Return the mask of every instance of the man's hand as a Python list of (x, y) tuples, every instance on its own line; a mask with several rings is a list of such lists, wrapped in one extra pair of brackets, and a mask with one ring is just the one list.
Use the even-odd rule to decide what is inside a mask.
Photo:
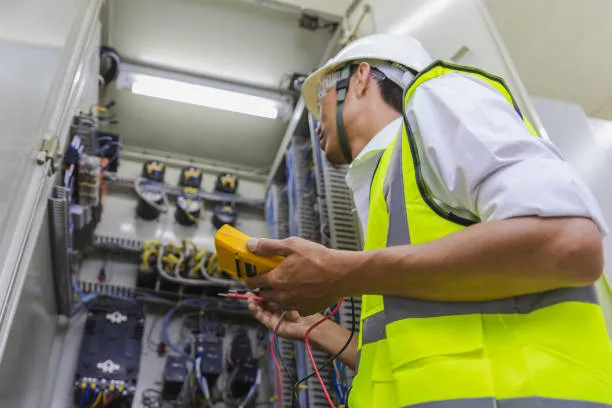
[[(330, 354), (334, 354), (343, 348), (351, 332), (334, 322), (327, 320), (312, 331), (309, 337), (312, 344)], [(279, 327), (278, 333), (280, 337), (297, 340), (303, 340), (307, 330), (324, 317), (318, 314), (303, 317), (297, 311), (290, 311), (285, 316)], [(258, 302), (250, 298), (248, 302), (249, 309), (255, 318), (272, 331), (276, 329), (282, 312), (277, 308), (265, 302)], [(342, 362), (351, 368), (355, 369), (357, 357), (357, 335), (354, 335), (351, 343), (339, 357)]]
[[(320, 314), (316, 314), (309, 316), (301, 316), (297, 311), (288, 311), (279, 327), (278, 332), (279, 336), (287, 339), (303, 341), (307, 330), (324, 317)], [(266, 302), (258, 302), (252, 299), (248, 299), (248, 306), (250, 311), (256, 319), (270, 330), (275, 331), (282, 313), (280, 309)]]
[(276, 303), (286, 310), (296, 310), (305, 315), (310, 315), (334, 304), (342, 295), (339, 289), (339, 282), (343, 269), (334, 267), (339, 252), (331, 250), (321, 245), (299, 238), (289, 238), (284, 240), (252, 239), (247, 245), (249, 250), (256, 254), (266, 256), (279, 255), (287, 257), (278, 267), (266, 274), (255, 277), (246, 281), (247, 287), (260, 289), (260, 296), (271, 302)]

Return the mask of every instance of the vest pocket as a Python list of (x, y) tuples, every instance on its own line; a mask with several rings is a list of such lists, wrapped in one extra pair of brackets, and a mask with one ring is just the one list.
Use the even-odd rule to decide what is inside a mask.
[(451, 357), (462, 354), (483, 351), (483, 331), (482, 318), (480, 314), (470, 314), (425, 318), (409, 318), (389, 323), (386, 327), (389, 355), (393, 370), (433, 357)]
[(482, 318), (481, 314), (471, 314), (424, 318), (410, 318), (396, 321), (386, 325), (387, 342), (392, 370), (395, 383), (398, 406), (404, 407), (421, 404), (449, 402), (448, 406), (467, 407), (473, 408), (477, 405), (449, 405), (454, 400), (481, 398), (488, 398), (484, 406), (493, 408), (496, 404), (490, 399), (494, 394), (489, 364), (485, 356)]

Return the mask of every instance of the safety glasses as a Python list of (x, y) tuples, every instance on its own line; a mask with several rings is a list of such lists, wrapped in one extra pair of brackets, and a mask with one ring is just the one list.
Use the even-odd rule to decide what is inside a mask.
[[(321, 102), (330, 89), (335, 88), (339, 81), (350, 77), (355, 71), (354, 70), (357, 65), (351, 65), (348, 70), (346, 66), (336, 71), (325, 76), (321, 81), (319, 86), (318, 99), (318, 106), (320, 112), (321, 106)], [(386, 75), (375, 67), (371, 65), (370, 74), (377, 82), (381, 82), (388, 78)]]

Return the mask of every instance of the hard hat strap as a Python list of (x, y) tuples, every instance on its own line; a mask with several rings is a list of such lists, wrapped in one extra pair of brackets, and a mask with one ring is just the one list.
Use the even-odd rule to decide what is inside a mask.
[(336, 116), (337, 122), (337, 132), (340, 146), (347, 164), (350, 164), (353, 160), (352, 155), (348, 141), (348, 137), (344, 127), (343, 110), (343, 105), (348, 91), (350, 78), (352, 71), (352, 66), (348, 66), (343, 69), (342, 75), (342, 79), (338, 81), (336, 85), (337, 95), (337, 112)]

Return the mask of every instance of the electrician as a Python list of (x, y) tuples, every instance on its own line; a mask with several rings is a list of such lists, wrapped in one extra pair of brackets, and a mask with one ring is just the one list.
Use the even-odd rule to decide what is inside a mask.
[[(249, 242), (250, 251), (264, 255), (282, 255), (288, 257), (277, 269), (246, 282), (252, 288), (261, 288), (261, 296), (291, 312), (280, 326), (280, 335), (298, 339), (321, 315), (309, 315), (335, 303), (341, 297), (362, 295), (359, 338), (339, 357), (358, 372), (348, 399), (350, 408), (393, 407), (443, 408), (600, 408), (612, 406), (612, 349), (593, 285), (603, 270), (602, 237), (608, 229), (592, 193), (549, 141), (539, 137), (500, 78), (476, 69), (434, 61), (414, 38), (374, 34), (353, 42), (304, 82), (303, 97), (310, 112), (319, 120), (318, 135), (327, 160), (335, 164), (349, 164), (347, 179), (365, 235), (365, 252), (337, 251), (296, 237), (279, 241), (259, 239)], [(328, 321), (313, 331), (311, 339), (317, 346), (333, 355), (347, 341), (350, 332)], [(280, 316), (271, 306), (251, 301), (249, 305), (256, 318), (273, 329)]]

